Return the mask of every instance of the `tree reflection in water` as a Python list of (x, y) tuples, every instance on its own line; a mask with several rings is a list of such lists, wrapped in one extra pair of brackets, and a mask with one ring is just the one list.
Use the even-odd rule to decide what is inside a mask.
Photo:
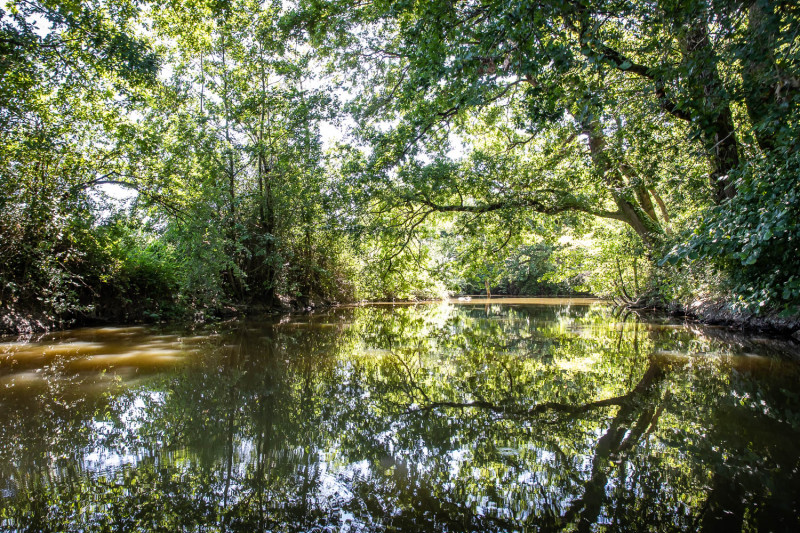
[[(77, 347), (43, 360), (36, 347), (6, 345), (3, 359), (0, 422), (0, 526), (8, 530), (53, 531), (153, 530), (248, 531), (398, 530), (409, 531), (540, 530), (796, 530), (799, 507), (800, 372), (787, 344), (760, 342), (628, 316), (624, 321), (605, 305), (573, 305), (563, 301), (555, 305), (436, 305), (339, 309), (322, 316), (220, 324), (198, 332), (138, 332), (121, 344), (112, 333), (88, 332), (91, 342), (51, 345)], [(168, 368), (125, 359), (128, 350), (157, 345), (163, 361), (164, 343), (184, 357)], [(102, 368), (85, 363), (110, 350), (114, 367)]]

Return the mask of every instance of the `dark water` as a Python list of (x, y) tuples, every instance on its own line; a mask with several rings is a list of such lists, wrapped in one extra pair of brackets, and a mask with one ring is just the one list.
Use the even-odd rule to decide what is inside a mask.
[(0, 531), (796, 531), (800, 530), (800, 361), (794, 344), (620, 315), (605, 305), (555, 300), (544, 306), (540, 301), (365, 307), (272, 321), (237, 321), (181, 331), (134, 328), (74, 330), (26, 344), (0, 343)]

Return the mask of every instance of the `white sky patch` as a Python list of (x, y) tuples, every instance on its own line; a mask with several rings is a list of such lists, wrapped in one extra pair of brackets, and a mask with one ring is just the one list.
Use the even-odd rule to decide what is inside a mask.
[(172, 79), (174, 72), (174, 68), (172, 64), (164, 62), (166, 63), (162, 64), (158, 75), (160, 80), (163, 83), (167, 83)]
[(138, 192), (130, 187), (126, 187), (116, 184), (102, 184), (97, 187), (99, 191), (109, 199), (120, 204), (129, 204), (138, 196)]
[(89, 193), (96, 201), (98, 218), (100, 222), (107, 221), (116, 213), (130, 210), (134, 201), (138, 197), (138, 193), (135, 189), (115, 184), (102, 184), (97, 186)]
[(52, 24), (47, 20), (38, 15), (35, 15), (28, 19), (33, 21), (35, 26), (34, 33), (41, 37), (45, 37), (52, 32)]
[(338, 125), (329, 121), (324, 120), (319, 122), (319, 128), (323, 151), (326, 152), (334, 148), (337, 143), (342, 143), (345, 139), (347, 130), (355, 126), (355, 122), (350, 119), (347, 125)]
[[(51, 33), (53, 29), (51, 23), (40, 15), (38, 14), (32, 14), (25, 18), (26, 22), (33, 25), (33, 31), (40, 37), (45, 37)], [(9, 3), (5, 0), (0, 0), (0, 9), (4, 10), (3, 18), (5, 18), (5, 14), (9, 12)], [(11, 22), (13, 19), (6, 21), (16, 25), (15, 23)]]
[(457, 161), (462, 160), (469, 151), (469, 144), (463, 137), (455, 133), (451, 132), (449, 135), (449, 141), (451, 144), (451, 148), (446, 155), (450, 160)]

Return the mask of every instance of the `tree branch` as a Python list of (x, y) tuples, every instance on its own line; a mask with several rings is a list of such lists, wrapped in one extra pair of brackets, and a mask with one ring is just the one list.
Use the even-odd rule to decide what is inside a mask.
[(562, 191), (538, 191), (547, 193), (548, 192), (563, 195), (559, 203), (552, 205), (546, 205), (541, 199), (533, 198), (514, 200), (507, 199), (495, 202), (476, 205), (450, 204), (438, 204), (426, 198), (420, 197), (414, 197), (409, 200), (421, 203), (439, 212), (462, 212), (478, 214), (483, 214), (500, 210), (525, 208), (544, 214), (553, 215), (568, 211), (578, 211), (603, 218), (625, 221), (624, 215), (618, 211), (609, 211), (591, 208), (569, 194)]

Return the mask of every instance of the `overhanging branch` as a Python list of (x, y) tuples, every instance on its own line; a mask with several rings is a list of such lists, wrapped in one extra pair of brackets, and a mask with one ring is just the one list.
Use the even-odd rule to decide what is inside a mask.
[(604, 218), (625, 221), (624, 215), (619, 211), (610, 211), (594, 208), (587, 205), (571, 195), (562, 191), (540, 191), (544, 193), (557, 194), (561, 196), (555, 203), (549, 205), (539, 198), (506, 199), (494, 202), (474, 205), (454, 204), (440, 204), (426, 198), (418, 196), (409, 199), (427, 206), (432, 209), (439, 212), (460, 212), (478, 214), (484, 214), (496, 211), (512, 209), (528, 209), (541, 214), (553, 215), (569, 211), (577, 211)]

